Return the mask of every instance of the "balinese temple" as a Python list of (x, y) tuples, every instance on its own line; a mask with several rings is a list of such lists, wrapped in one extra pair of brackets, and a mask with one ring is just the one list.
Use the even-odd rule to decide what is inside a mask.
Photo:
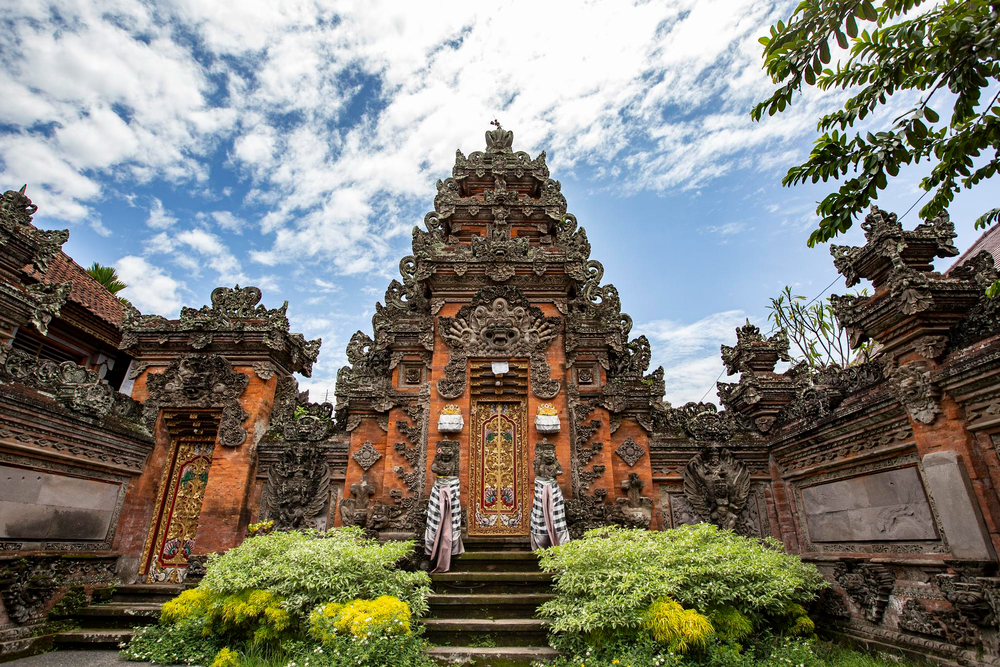
[[(896, 215), (873, 208), (862, 223), (866, 244), (829, 248), (848, 288), (869, 280), (872, 294), (833, 297), (834, 313), (855, 342), (878, 341), (876, 357), (852, 365), (809, 369), (803, 362), (776, 373), (777, 362), (791, 360), (785, 334), (764, 335), (748, 321), (720, 351), (732, 382), (718, 382), (719, 403), (666, 404), (663, 369), (650, 370), (650, 342), (632, 334), (632, 324), (541, 155), (513, 151), (513, 134), (498, 127), (486, 134), (486, 150), (457, 155), (451, 177), (438, 182), (434, 208), (413, 232), (412, 249), (375, 310), (371, 330), (354, 333), (336, 383), (336, 404), (311, 402), (294, 376), (310, 377), (321, 343), (291, 331), (287, 305), (269, 309), (257, 287), (218, 287), (203, 308), (183, 308), (177, 320), (139, 312), (106, 293), (60, 250), (69, 232), (40, 230), (31, 221), (36, 208), (24, 190), (5, 192), (0, 203), (0, 660), (51, 645), (117, 643), (133, 620), (129, 605), (159, 595), (162, 601), (204, 573), (205, 557), (240, 544), (253, 524), (271, 522), (276, 530), (357, 526), (378, 540), (424, 538), (435, 481), (457, 482), (466, 571), (436, 574), (435, 586), (468, 585), (463, 594), (479, 592), (491, 568), (533, 560), (529, 538), (536, 479), (562, 492), (569, 535), (606, 525), (659, 530), (706, 521), (752, 538), (771, 537), (818, 568), (831, 583), (810, 611), (823, 627), (859, 641), (981, 667), (1000, 665), (1000, 493), (1000, 301), (984, 295), (999, 273), (985, 240), (943, 274), (934, 270), (934, 259), (957, 257), (954, 226), (945, 215), (904, 230)], [(88, 604), (111, 584), (112, 604), (89, 606), (67, 619), (92, 625), (45, 634), (50, 612), (70, 588), (84, 591)], [(517, 638), (545, 651), (545, 629), (527, 602), (517, 608)], [(493, 637), (492, 620), (459, 616), (466, 639)], [(440, 616), (426, 621), (429, 638), (454, 637), (456, 627)], [(89, 631), (103, 617), (111, 628)]]
[(412, 254), (400, 260), (401, 280), (394, 280), (375, 310), (372, 333), (357, 331), (347, 350), (350, 366), (341, 369), (337, 383), (337, 419), (347, 431), (349, 458), (337, 525), (361, 525), (385, 535), (412, 534), (421, 524), (421, 500), (426, 498), (435, 452), (455, 451), (468, 537), (527, 543), (537, 443), (551, 443), (564, 473), (559, 478), (575, 532), (611, 517), (631, 526), (660, 527), (650, 453), (650, 433), (666, 424), (662, 368), (649, 375), (650, 347), (645, 337), (630, 338), (631, 320), (622, 310), (615, 287), (602, 283), (604, 267), (592, 257), (586, 234), (569, 212), (558, 181), (551, 179), (543, 153), (536, 157), (512, 149), (513, 133), (498, 128), (487, 134), (487, 150), (457, 155), (451, 178), (438, 182), (433, 210), (413, 233)]

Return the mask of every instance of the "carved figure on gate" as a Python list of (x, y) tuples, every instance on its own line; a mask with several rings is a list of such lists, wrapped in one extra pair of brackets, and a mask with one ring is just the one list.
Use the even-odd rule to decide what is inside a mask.
[(711, 446), (696, 455), (688, 464), (684, 473), (684, 494), (690, 504), (703, 520), (714, 524), (724, 529), (734, 529), (749, 497), (750, 487), (750, 473), (746, 466), (740, 462), (726, 449), (715, 446)]

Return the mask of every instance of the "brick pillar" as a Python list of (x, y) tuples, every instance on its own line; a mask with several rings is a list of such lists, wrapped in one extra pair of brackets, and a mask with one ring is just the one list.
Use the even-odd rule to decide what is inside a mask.
[(248, 436), (248, 442), (239, 447), (216, 446), (213, 452), (211, 470), (202, 506), (196, 539), (197, 553), (211, 553), (222, 552), (239, 544), (245, 536), (251, 513), (250, 503), (257, 468), (256, 441), (266, 431), (274, 399), (277, 377), (273, 376), (265, 381), (256, 376), (251, 368), (237, 366), (237, 370), (250, 376), (249, 386), (241, 398), (241, 405), (250, 416), (244, 423)]

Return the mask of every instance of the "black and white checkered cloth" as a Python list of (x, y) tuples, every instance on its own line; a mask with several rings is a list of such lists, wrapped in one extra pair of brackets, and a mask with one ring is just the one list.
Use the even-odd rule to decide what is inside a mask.
[[(535, 477), (535, 491), (531, 515), (531, 523), (530, 527), (532, 547), (537, 548), (556, 546), (567, 543), (570, 539), (565, 513), (565, 503), (563, 494), (557, 482), (554, 478)], [(551, 516), (547, 518), (545, 509), (547, 493), (551, 498)]]
[(452, 532), (452, 555), (462, 554), (461, 524), (460, 483), (458, 477), (440, 477), (435, 480), (429, 495), (425, 536), (425, 547), (428, 554), (432, 551), (442, 520), (441, 495), (446, 493), (450, 499)]

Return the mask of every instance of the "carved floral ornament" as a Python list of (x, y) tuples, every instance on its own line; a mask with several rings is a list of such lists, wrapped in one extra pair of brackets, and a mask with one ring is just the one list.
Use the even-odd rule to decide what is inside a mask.
[(891, 385), (897, 397), (912, 418), (920, 423), (927, 424), (933, 423), (940, 410), (938, 403), (941, 395), (941, 391), (932, 378), (932, 371), (927, 363), (918, 361), (899, 367), (890, 374)]
[(629, 436), (614, 452), (630, 467), (634, 467), (637, 462), (645, 455), (646, 451), (642, 446)]
[(222, 408), (222, 416), (219, 429), (218, 440), (224, 446), (233, 447), (241, 445), (246, 441), (247, 433), (242, 424), (250, 415), (242, 409), (240, 398), (249, 384), (249, 377), (234, 370), (228, 361), (220, 355), (188, 355), (174, 360), (163, 373), (148, 374), (147, 383), (149, 396), (144, 404), (145, 420), (151, 428), (162, 408)]

